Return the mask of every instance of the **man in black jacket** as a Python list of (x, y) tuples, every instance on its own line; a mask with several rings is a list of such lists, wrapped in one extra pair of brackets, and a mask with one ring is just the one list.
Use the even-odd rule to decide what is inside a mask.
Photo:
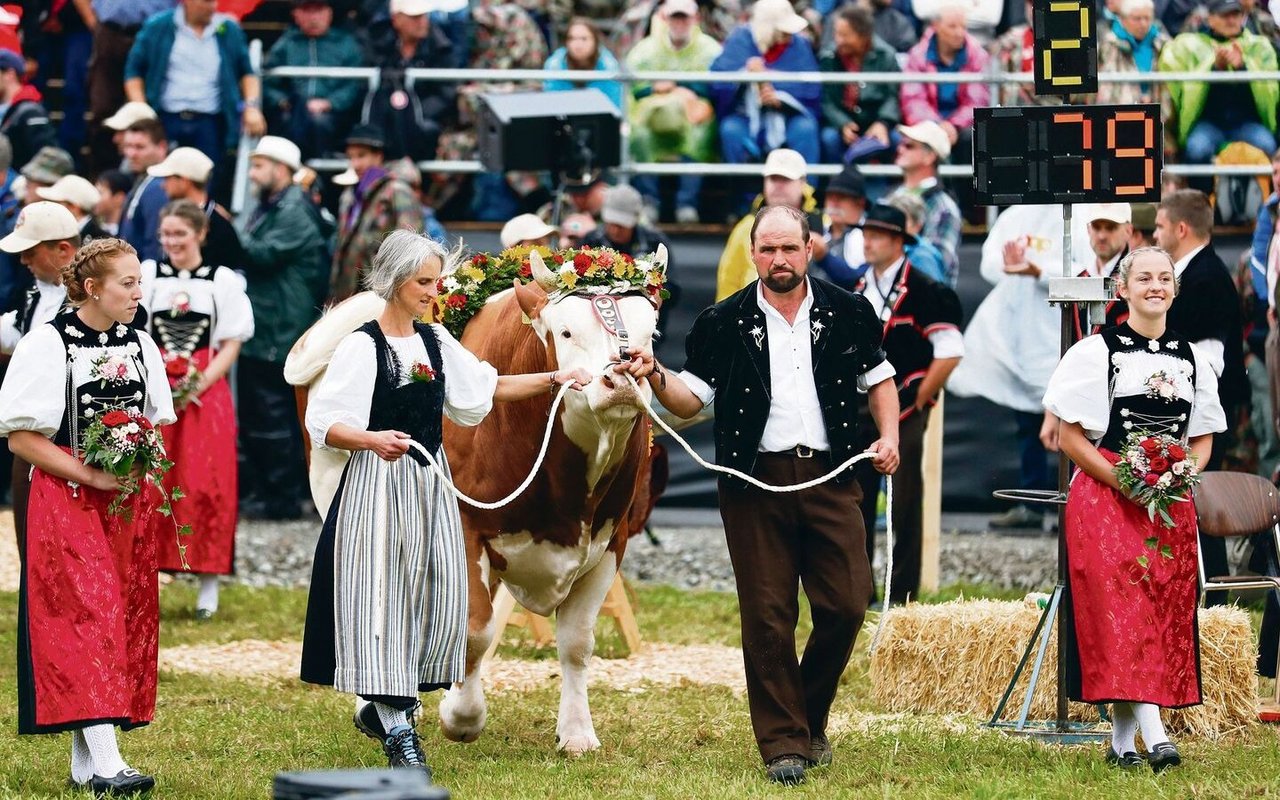
[[(1227, 431), (1214, 436), (1213, 452), (1206, 469), (1219, 469), (1236, 441), (1234, 433), (1249, 416), (1250, 388), (1245, 372), (1243, 354), (1243, 324), (1238, 293), (1229, 271), (1214, 249), (1211, 240), (1213, 211), (1207, 197), (1196, 189), (1182, 189), (1165, 196), (1157, 208), (1155, 232), (1157, 243), (1174, 260), (1178, 292), (1168, 314), (1168, 328), (1193, 342), (1207, 358), (1218, 374), (1219, 397), (1228, 421)], [(1224, 539), (1201, 536), (1200, 543), (1207, 573), (1211, 576), (1229, 575)], [(1209, 595), (1207, 605), (1226, 604), (1226, 592), (1214, 592)]]
[[(898, 466), (898, 396), (881, 343), (881, 326), (867, 300), (806, 274), (813, 254), (805, 214), (787, 206), (768, 206), (757, 213), (749, 240), (759, 280), (700, 313), (687, 339), (685, 371), (678, 375), (668, 372), (646, 352), (631, 350), (632, 360), (615, 368), (647, 380), (661, 403), (678, 416), (690, 418), (714, 400), (717, 461), (775, 487), (816, 479), (858, 454), (863, 441), (858, 424), (863, 388), (880, 436), (867, 448), (878, 471), (891, 474)], [(829, 709), (863, 620), (872, 586), (855, 472), (848, 468), (831, 481), (794, 493), (769, 493), (735, 478), (720, 478), (720, 508), (738, 588), (746, 678), (753, 729), (770, 780), (787, 785), (804, 781), (806, 767), (830, 764), (832, 753), (825, 731)], [(795, 659), (795, 627), (801, 581), (811, 605), (813, 628), (802, 660)]]
[(50, 122), (48, 113), (41, 103), (39, 93), (34, 87), (23, 84), (22, 77), (25, 72), (25, 61), (20, 55), (9, 50), (0, 50), (0, 106), (5, 109), (0, 121), (0, 132), (9, 138), (13, 152), (12, 163), (21, 165), (29, 162), (43, 146), (58, 146), (56, 130)]
[(378, 126), (387, 134), (385, 152), (388, 162), (406, 156), (416, 161), (435, 159), (441, 130), (454, 120), (457, 113), (456, 91), (452, 83), (436, 81), (416, 81), (411, 88), (405, 82), (404, 71), (411, 68), (447, 68), (452, 66), (453, 44), (445, 33), (433, 25), (428, 14), (435, 5), (427, 0), (390, 0), (390, 29), (375, 38), (370, 61), (383, 69), (379, 89), (367, 98), (361, 121)]

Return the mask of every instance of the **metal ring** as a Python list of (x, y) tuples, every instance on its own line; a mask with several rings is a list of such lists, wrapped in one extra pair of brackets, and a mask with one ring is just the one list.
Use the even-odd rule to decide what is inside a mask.
[(1053, 490), (1015, 489), (994, 490), (992, 494), (995, 498), (1020, 502), (1050, 505), (1065, 505), (1067, 500), (1066, 494)]

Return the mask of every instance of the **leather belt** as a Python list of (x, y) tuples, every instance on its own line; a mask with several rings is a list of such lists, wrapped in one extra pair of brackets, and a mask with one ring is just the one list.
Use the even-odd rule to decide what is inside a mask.
[(215, 113), (211, 113), (188, 110), (184, 110), (176, 112), (166, 112), (184, 121), (190, 121), (208, 118), (212, 118), (221, 116)]
[(798, 445), (783, 451), (769, 451), (767, 455), (779, 455), (790, 456), (804, 459), (808, 459), (818, 455), (824, 455), (829, 451), (818, 450), (802, 445)]

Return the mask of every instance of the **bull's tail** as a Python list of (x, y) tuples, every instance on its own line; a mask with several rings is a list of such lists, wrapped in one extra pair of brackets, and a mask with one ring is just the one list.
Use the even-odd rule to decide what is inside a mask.
[(292, 347), (285, 363), (284, 376), (288, 383), (295, 386), (309, 386), (323, 374), (341, 340), (367, 322), (378, 317), (385, 308), (385, 301), (372, 292), (365, 292), (355, 295), (326, 311), (321, 317)]

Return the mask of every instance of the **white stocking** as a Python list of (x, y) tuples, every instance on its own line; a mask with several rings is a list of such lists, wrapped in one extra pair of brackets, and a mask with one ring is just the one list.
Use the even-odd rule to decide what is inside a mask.
[(1133, 710), (1135, 704), (1117, 702), (1112, 705), (1112, 747), (1116, 754), (1122, 756), (1126, 753), (1136, 751), (1135, 738), (1138, 726)]
[(103, 777), (113, 777), (128, 767), (118, 749), (115, 726), (108, 724), (98, 724), (81, 729), (93, 766), (93, 773)]
[(1141, 731), (1145, 747), (1149, 752), (1154, 745), (1169, 741), (1160, 716), (1160, 708), (1154, 704), (1142, 703), (1136, 703), (1131, 706), (1138, 725)]
[(85, 784), (90, 781), (94, 773), (93, 762), (82, 731), (78, 729), (72, 731), (71, 763), (70, 772), (72, 781), (78, 784)]
[(216, 612), (218, 608), (219, 588), (218, 576), (214, 575), (205, 575), (200, 577), (200, 589), (196, 605), (198, 609), (203, 609), (212, 612)]
[(374, 703), (374, 704), (385, 732), (389, 733), (394, 729), (398, 727), (407, 727), (409, 723), (405, 711), (396, 709), (390, 706), (380, 703)]

